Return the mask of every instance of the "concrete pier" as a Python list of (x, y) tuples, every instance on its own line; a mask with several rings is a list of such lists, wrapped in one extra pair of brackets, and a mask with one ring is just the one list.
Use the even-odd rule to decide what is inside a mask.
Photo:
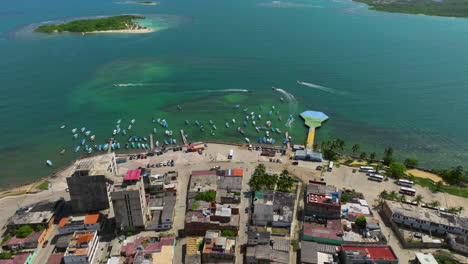
[(289, 134), (286, 130), (285, 134), (285, 138), (288, 140), (286, 142), (287, 150), (291, 150), (291, 143), (289, 138)]
[(184, 145), (188, 145), (187, 138), (186, 140), (185, 134), (183, 129), (181, 129), (180, 132), (182, 140)]
[(306, 148), (309, 149), (313, 149), (315, 134), (315, 127), (310, 127), (309, 130), (306, 143)]
[(154, 146), (153, 138), (153, 134), (150, 134), (150, 150), (153, 150)]

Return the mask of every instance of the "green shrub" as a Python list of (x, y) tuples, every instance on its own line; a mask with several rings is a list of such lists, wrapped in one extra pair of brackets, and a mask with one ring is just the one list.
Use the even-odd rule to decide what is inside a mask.
[(235, 232), (234, 232), (230, 230), (222, 230), (221, 235), (223, 237), (236, 237), (236, 236)]
[(198, 201), (203, 200), (208, 202), (215, 201), (216, 197), (216, 191), (212, 190), (205, 192), (200, 192), (196, 194), (195, 199)]

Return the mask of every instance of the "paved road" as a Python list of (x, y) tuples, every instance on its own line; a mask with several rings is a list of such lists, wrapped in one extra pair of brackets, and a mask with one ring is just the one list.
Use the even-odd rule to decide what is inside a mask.
[(42, 244), (37, 247), (36, 251), (36, 255), (33, 259), (31, 263), (32, 264), (42, 264), (46, 263), (50, 255), (53, 251), (55, 247), (55, 245), (51, 243), (54, 238), (58, 233), (57, 225), (53, 225), (50, 230), (44, 241), (49, 241), (47, 246), (44, 248), (42, 248)]

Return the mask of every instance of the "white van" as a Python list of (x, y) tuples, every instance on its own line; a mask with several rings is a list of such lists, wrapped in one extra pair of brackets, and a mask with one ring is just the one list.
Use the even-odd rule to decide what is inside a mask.
[(228, 159), (232, 159), (233, 157), (234, 151), (232, 150), (230, 150), (228, 157)]

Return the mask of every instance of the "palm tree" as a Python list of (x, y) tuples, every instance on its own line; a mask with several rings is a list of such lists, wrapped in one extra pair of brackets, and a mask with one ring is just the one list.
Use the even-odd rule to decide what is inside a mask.
[(422, 195), (418, 194), (415, 198), (415, 200), (418, 204), (422, 203), (422, 202), (424, 198)]
[(281, 172), (280, 176), (283, 177), (289, 176), (289, 171), (285, 169)]
[(290, 190), (294, 183), (292, 177), (288, 176), (282, 176), (278, 179), (277, 188), (278, 190), (286, 192)]
[(430, 206), (436, 208), (434, 207), (439, 207), (441, 205), (440, 201), (436, 200), (434, 200), (429, 203), (427, 204)]
[(375, 157), (376, 159), (376, 154), (377, 153), (373, 152), (371, 153), (370, 153), (369, 157), (371, 161), (374, 161)]
[(391, 191), (388, 195), (388, 200), (393, 200), (393, 201), (397, 200), (398, 196), (398, 193), (395, 191)]
[(359, 157), (361, 158), (359, 159), (366, 159), (367, 155), (367, 153), (366, 152), (362, 152)]
[(405, 195), (402, 194), (398, 196), (397, 200), (400, 202), (406, 202), (406, 200), (407, 200)]
[(384, 190), (377, 196), (382, 199), (387, 199), (389, 197), (389, 193), (385, 190)]
[(435, 186), (435, 191), (440, 191), (441, 190), (443, 186), (443, 182), (442, 181), (438, 181)]
[(387, 147), (384, 151), (384, 155), (387, 157), (389, 157), (393, 155), (393, 150), (390, 146), (388, 149)]
[(336, 139), (334, 143), (335, 143), (335, 145), (338, 149), (343, 150), (345, 144), (344, 140), (343, 140), (339, 138), (337, 139)]
[(356, 153), (359, 152), (360, 148), (360, 145), (358, 144), (356, 144), (352, 146), (352, 151), (354, 155)]

